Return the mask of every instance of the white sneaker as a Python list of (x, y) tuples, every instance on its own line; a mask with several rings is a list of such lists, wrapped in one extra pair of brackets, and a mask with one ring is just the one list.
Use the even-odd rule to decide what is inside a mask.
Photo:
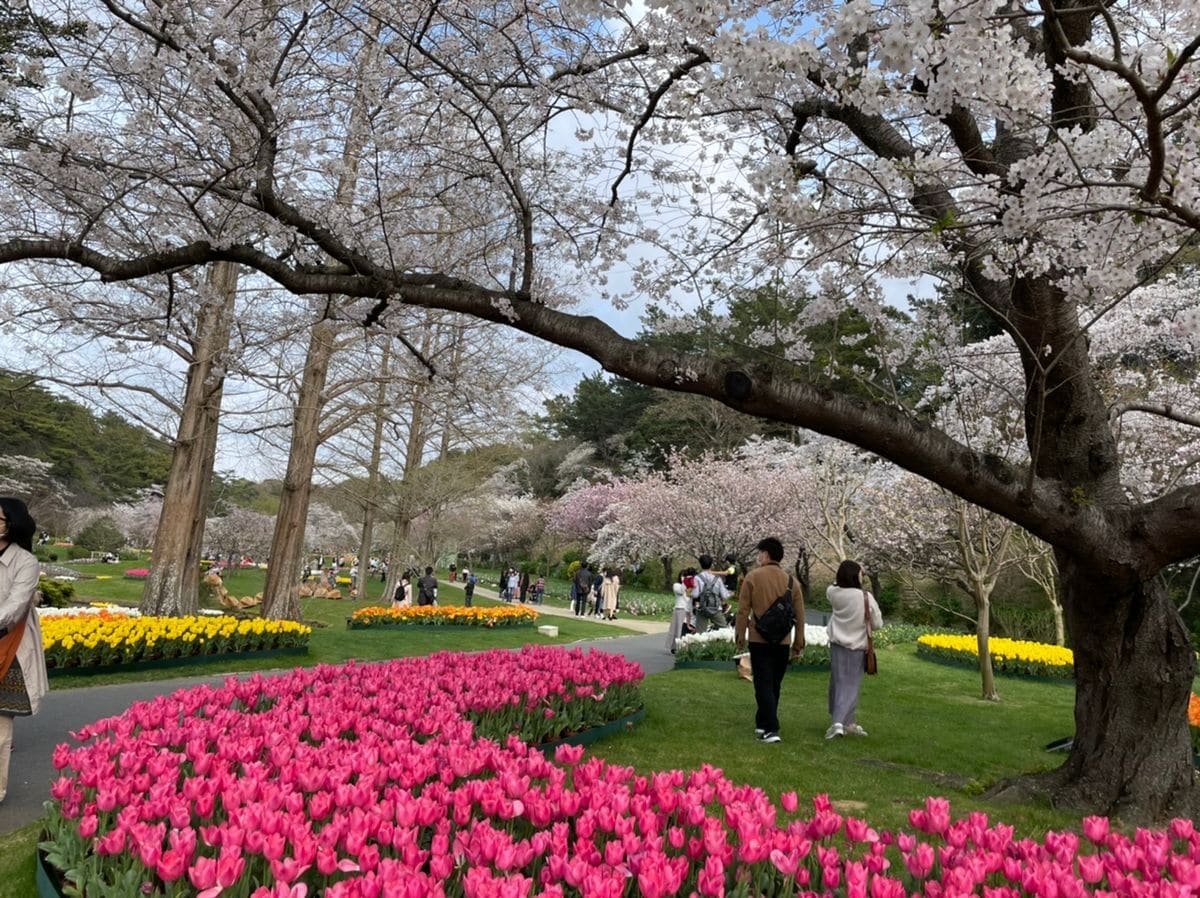
[(754, 733), (756, 738), (762, 738), (765, 734), (767, 730), (760, 728), (755, 728)]
[(829, 740), (845, 735), (845, 729), (841, 723), (833, 723), (826, 732), (824, 739)]
[(844, 728), (846, 734), (864, 737), (868, 736), (867, 731), (858, 724), (852, 724)]
[(774, 744), (782, 742), (780, 735), (776, 732), (765, 732), (759, 739), (759, 741), (765, 744)]

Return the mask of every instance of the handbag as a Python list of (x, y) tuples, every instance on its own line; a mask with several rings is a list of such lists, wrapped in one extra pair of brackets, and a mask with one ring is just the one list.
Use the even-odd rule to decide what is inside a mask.
[(864, 668), (867, 675), (876, 675), (878, 671), (876, 654), (874, 648), (871, 619), (868, 597), (864, 588), (863, 592), (865, 620), (867, 632), (867, 646), (864, 658)]
[(787, 590), (769, 606), (762, 616), (755, 619), (755, 627), (760, 636), (767, 642), (771, 644), (779, 644), (785, 639), (796, 625), (796, 619), (792, 601), (793, 578), (789, 574)]
[(17, 651), (24, 634), (27, 623), (27, 617), (12, 629), (6, 629), (0, 639), (0, 679), (4, 679), (16, 657)]

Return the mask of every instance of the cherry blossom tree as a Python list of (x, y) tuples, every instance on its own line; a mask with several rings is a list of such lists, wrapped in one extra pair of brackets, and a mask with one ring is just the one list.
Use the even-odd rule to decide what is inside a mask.
[(53, 463), (18, 454), (5, 457), (5, 468), (0, 474), (0, 495), (22, 498), (39, 526), (52, 531), (65, 527), (70, 512), (70, 496), (64, 485), (52, 474)]
[(971, 504), (932, 483), (893, 466), (880, 466), (859, 493), (862, 510), (858, 532), (860, 543), (872, 564), (883, 565), (902, 577), (924, 577), (955, 586), (972, 601), (983, 699), (999, 701), (989, 649), (991, 598), (1000, 576), (1017, 562), (1010, 546), (1017, 526), (1010, 521)]
[(625, 496), (606, 508), (591, 555), (603, 564), (636, 564), (652, 558), (663, 559), (669, 582), (669, 558), (707, 554), (719, 559), (731, 553), (746, 562), (753, 556), (756, 543), (771, 534), (783, 539), (790, 564), (801, 548), (806, 518), (811, 512), (800, 499), (796, 484), (801, 478), (800, 470), (789, 458), (756, 452), (722, 459), (709, 454), (694, 458), (672, 455), (667, 470), (621, 484)]
[(209, 550), (232, 560), (247, 555), (259, 560), (265, 560), (270, 550), (275, 521), (274, 517), (253, 510), (234, 506), (226, 515), (207, 519), (205, 530), (205, 544)]
[[(1142, 819), (1195, 812), (1197, 799), (1185, 711), (1196, 667), (1189, 635), (1157, 575), (1200, 551), (1200, 485), (1131, 500), (1087, 333), (1096, 316), (1157, 275), (1200, 229), (1200, 156), (1195, 79), (1200, 13), (1195, 4), (1034, 0), (1024, 5), (965, 0), (950, 13), (923, 0), (892, 4), (658, 1), (642, 14), (619, 2), (488, 4), (320, 2), (298, 17), (290, 7), (258, 2), (134, 6), (107, 0), (88, 8), (86, 34), (58, 45), (12, 99), (30, 137), (7, 141), (0, 177), (0, 263), (47, 259), (85, 268), (108, 280), (146, 278), (220, 260), (255, 269), (296, 293), (345, 296), (339, 314), (387, 326), (392, 308), (419, 306), (475, 315), (586, 353), (612, 372), (655, 386), (715, 397), (736, 409), (853, 442), (1024, 528), (1053, 546), (1076, 663), (1076, 736), (1062, 768), (1019, 784), (1065, 803)], [(629, 300), (607, 280), (617, 262), (634, 267), (633, 288), (653, 293), (802, 272), (819, 282), (826, 315), (852, 305), (873, 328), (887, 329), (882, 279), (935, 272), (1009, 341), (1019, 357), (1028, 459), (1004, 461), (911, 414), (893, 377), (909, 345), (889, 341), (869, 400), (757, 364), (753, 345), (738, 362), (641, 346), (596, 317), (566, 312), (561, 297), (590, 282), (618, 304)], [(327, 139), (365, 83), (373, 100), (358, 160), (369, 160), (352, 196), (337, 195), (348, 161)], [(365, 70), (355, 58), (365, 35), (380, 35), (378, 64)], [(64, 0), (42, 0), (38, 13), (58, 21), (80, 13)], [(801, 334), (788, 351), (799, 362), (807, 350)], [(448, 229), (465, 253), (442, 249)]]
[(639, 488), (636, 483), (619, 478), (593, 483), (583, 483), (575, 486), (552, 504), (547, 515), (547, 527), (570, 539), (588, 542), (594, 541), (601, 528), (608, 522), (610, 509), (632, 495)]

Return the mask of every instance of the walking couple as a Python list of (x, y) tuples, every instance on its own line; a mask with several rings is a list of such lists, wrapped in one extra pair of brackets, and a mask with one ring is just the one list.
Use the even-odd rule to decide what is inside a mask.
[[(803, 595), (798, 583), (780, 565), (784, 555), (783, 543), (771, 536), (757, 544), (757, 567), (746, 576), (739, 591), (735, 630), (736, 652), (749, 651), (756, 701), (755, 735), (762, 743), (771, 744), (781, 742), (778, 706), (782, 683), (790, 660), (800, 658), (805, 647)], [(828, 740), (848, 733), (866, 737), (866, 731), (857, 724), (856, 712), (866, 653), (868, 617), (872, 628), (882, 626), (881, 614), (873, 596), (862, 588), (862, 566), (847, 560), (839, 567), (836, 584), (826, 592), (833, 610), (829, 625), (831, 662), (829, 709), (833, 722), (826, 734)], [(759, 630), (773, 604), (789, 594), (795, 625), (793, 632), (771, 642)]]

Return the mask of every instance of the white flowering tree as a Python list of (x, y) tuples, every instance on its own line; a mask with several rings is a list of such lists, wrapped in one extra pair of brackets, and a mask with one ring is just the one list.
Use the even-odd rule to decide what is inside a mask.
[[(1076, 666), (1076, 735), (1062, 768), (1023, 784), (1066, 804), (1146, 819), (1198, 810), (1185, 709), (1196, 667), (1189, 635), (1157, 574), (1200, 550), (1200, 486), (1187, 484), (1131, 501), (1087, 333), (1096, 313), (1130, 297), (1200, 231), (1200, 94), (1195, 88), (1200, 6), (1135, 0), (1031, 0), (1025, 5), (965, 0), (950, 13), (927, 0), (875, 3), (660, 0), (639, 14), (616, 0), (563, 4), (320, 2), (298, 17), (288, 5), (258, 2), (95, 4), (83, 12), (65, 0), (40, 0), (37, 10), (53, 19), (88, 16), (85, 35), (62, 42), (27, 74), (39, 87), (8, 92), (32, 137), (6, 141), (0, 181), (0, 264), (44, 259), (86, 268), (106, 280), (164, 277), (185, 267), (227, 260), (257, 271), (294, 292), (348, 297), (337, 313), (386, 326), (390, 306), (434, 307), (499, 322), (588, 354), (610, 371), (655, 386), (714, 397), (739, 410), (851, 441), (1034, 533), (1054, 547)], [(639, 346), (596, 316), (568, 313), (558, 300), (586, 284), (604, 285), (615, 262), (633, 259), (635, 288), (653, 292), (804, 270), (819, 281), (830, 315), (851, 304), (873, 328), (887, 328), (882, 279), (939, 272), (972, 308), (1001, 330), (1019, 356), (1029, 461), (1005, 461), (911, 415), (888, 379), (905, 346), (888, 342), (878, 387), (867, 395), (784, 375), (776, 368)], [(329, 128), (345, 127), (359, 88), (373, 97), (352, 155), (329, 148)], [(338, 190), (354, 168), (354, 191)]]
[(901, 576), (928, 578), (956, 587), (972, 601), (983, 699), (999, 700), (989, 650), (991, 598), (1000, 576), (1018, 561), (1010, 546), (1017, 526), (1008, 520), (969, 503), (926, 480), (892, 466), (879, 466), (868, 484), (859, 492), (860, 512), (859, 542), (872, 564), (881, 565)]
[(254, 510), (235, 506), (226, 515), (207, 519), (205, 530), (205, 545), (208, 550), (232, 560), (247, 555), (259, 561), (265, 561), (270, 551), (275, 524), (275, 517)]
[(43, 527), (51, 530), (65, 526), (70, 515), (70, 495), (63, 484), (52, 473), (53, 463), (22, 455), (10, 455), (5, 458), (4, 470), (0, 472), (0, 495), (19, 497), (25, 502), (35, 520)]

